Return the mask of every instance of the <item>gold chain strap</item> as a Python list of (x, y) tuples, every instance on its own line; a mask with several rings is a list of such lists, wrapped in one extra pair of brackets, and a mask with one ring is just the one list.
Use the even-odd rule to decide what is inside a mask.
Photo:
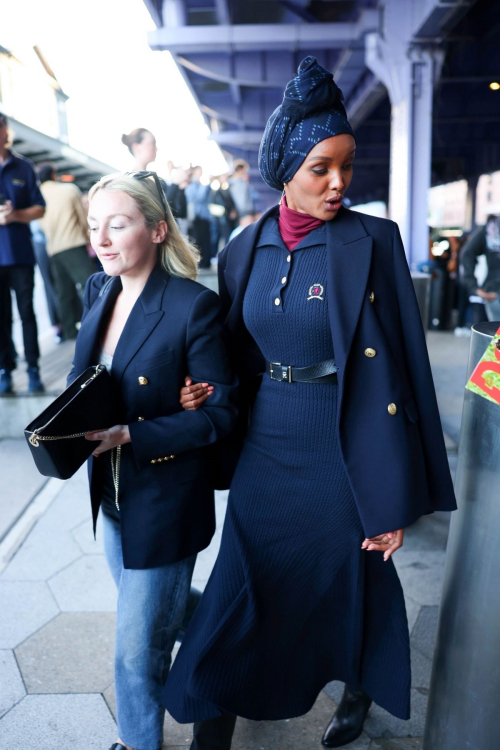
[[(119, 500), (118, 501), (119, 491), (119, 482), (121, 459), (121, 452), (123, 446), (119, 445), (111, 450), (111, 463), (112, 477), (115, 490), (115, 504), (118, 511), (120, 511)], [(115, 461), (114, 459), (114, 455), (115, 453)]]
[(32, 433), (29, 438), (29, 443), (35, 447), (39, 447), (39, 441), (52, 441), (70, 439), (85, 437), (86, 435), (95, 432), (105, 431), (109, 428), (102, 428), (98, 430), (93, 430), (62, 436), (43, 436), (39, 434), (39, 430), (44, 428), (36, 428)]
[[(54, 415), (46, 424), (41, 427), (35, 429), (31, 434), (29, 438), (29, 443), (34, 447), (39, 447), (39, 441), (52, 441), (64, 439), (70, 439), (83, 437), (92, 432), (97, 432), (106, 430), (107, 428), (99, 430), (92, 430), (64, 436), (41, 436), (39, 431), (46, 429), (53, 421), (57, 415)], [(80, 386), (80, 389), (84, 389), (91, 382), (105, 369), (105, 365), (99, 364), (95, 367), (94, 373)], [(70, 386), (65, 391), (72, 387)]]

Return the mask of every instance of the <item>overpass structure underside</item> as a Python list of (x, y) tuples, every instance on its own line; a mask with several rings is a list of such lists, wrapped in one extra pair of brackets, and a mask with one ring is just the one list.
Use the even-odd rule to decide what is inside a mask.
[(250, 164), (252, 181), (264, 206), (276, 201), (278, 195), (262, 182), (256, 165), (261, 134), (271, 112), (281, 103), (284, 88), (305, 56), (313, 55), (332, 73), (343, 92), (347, 111), (356, 133), (357, 148), (355, 176), (348, 195), (353, 203), (381, 200), (388, 202), (390, 216), (399, 224), (410, 260), (415, 262), (428, 257), (427, 188), (432, 185), (466, 177), (470, 186), (470, 213), (472, 221), (476, 179), (483, 173), (500, 169), (500, 91), (490, 90), (489, 83), (500, 80), (500, 20), (497, 3), (490, 0), (144, 0), (157, 28), (148, 36), (152, 50), (170, 50), (211, 130), (211, 137), (232, 158), (245, 158)]

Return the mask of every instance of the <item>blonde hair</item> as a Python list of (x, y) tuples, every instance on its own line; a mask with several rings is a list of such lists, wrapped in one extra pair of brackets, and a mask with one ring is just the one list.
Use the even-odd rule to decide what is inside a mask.
[(157, 247), (162, 266), (167, 273), (171, 275), (195, 280), (198, 273), (198, 263), (200, 256), (198, 249), (182, 235), (173, 216), (167, 200), (163, 191), (166, 208), (166, 215), (153, 177), (138, 179), (125, 173), (116, 173), (101, 178), (90, 190), (88, 195), (89, 203), (99, 190), (113, 190), (123, 192), (130, 196), (135, 202), (143, 216), (147, 227), (152, 228), (160, 221), (166, 221), (167, 227), (167, 234), (164, 241)]

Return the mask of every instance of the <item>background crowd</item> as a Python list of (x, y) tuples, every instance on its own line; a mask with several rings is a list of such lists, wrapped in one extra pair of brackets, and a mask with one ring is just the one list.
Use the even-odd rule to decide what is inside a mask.
[[(12, 291), (14, 291), (23, 329), (25, 356), (28, 366), (30, 392), (43, 392), (39, 371), (38, 333), (33, 305), (34, 267), (38, 265), (42, 276), (49, 315), (56, 341), (75, 340), (82, 313), (82, 297), (87, 278), (102, 268), (89, 242), (87, 219), (88, 197), (74, 184), (60, 181), (53, 164), (43, 163), (35, 170), (31, 162), (12, 151), (7, 118), (0, 113), (0, 395), (9, 395), (13, 392), (12, 375), (19, 358), (12, 339)], [(249, 165), (240, 159), (234, 162), (232, 172), (204, 179), (202, 167), (194, 165), (184, 168), (169, 161), (167, 173), (161, 176), (166, 195), (181, 232), (192, 240), (200, 250), (200, 273), (208, 273), (216, 268), (218, 252), (230, 239), (260, 216), (256, 212), (257, 196), (249, 184)], [(155, 137), (146, 129), (138, 128), (121, 137), (134, 160), (135, 171), (143, 171), (156, 159), (157, 149)]]
[[(0, 113), (0, 396), (13, 393), (11, 374), (19, 359), (12, 338), (12, 290), (15, 294), (23, 329), (24, 355), (27, 362), (30, 392), (43, 392), (38, 366), (39, 355), (36, 319), (33, 307), (34, 267), (38, 264), (43, 282), (49, 315), (56, 341), (75, 340), (82, 312), (82, 295), (88, 277), (101, 268), (89, 242), (87, 220), (88, 198), (75, 184), (60, 181), (53, 164), (40, 164), (36, 171), (31, 163), (12, 150), (7, 118)], [(429, 260), (418, 265), (418, 270), (430, 273), (432, 278), (428, 327), (441, 330), (453, 328), (456, 336), (469, 336), (471, 324), (500, 318), (500, 216), (490, 215), (485, 225), (468, 234), (457, 228), (430, 230)], [(228, 241), (259, 217), (258, 197), (249, 182), (249, 166), (244, 160), (235, 160), (231, 172), (204, 178), (202, 167), (190, 164), (187, 168), (169, 161), (166, 173), (161, 175), (165, 192), (181, 232), (198, 246), (200, 253), (200, 275), (216, 270), (218, 254)], [(121, 138), (133, 159), (132, 167), (137, 171), (145, 171), (155, 161), (157, 153), (156, 139), (148, 129), (137, 128)]]

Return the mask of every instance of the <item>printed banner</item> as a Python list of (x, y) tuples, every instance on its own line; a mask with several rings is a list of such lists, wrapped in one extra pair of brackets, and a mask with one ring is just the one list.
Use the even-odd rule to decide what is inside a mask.
[(469, 380), (466, 385), (466, 388), (483, 397), (500, 405), (500, 328), (499, 328), (487, 348), (483, 356), (474, 370)]

